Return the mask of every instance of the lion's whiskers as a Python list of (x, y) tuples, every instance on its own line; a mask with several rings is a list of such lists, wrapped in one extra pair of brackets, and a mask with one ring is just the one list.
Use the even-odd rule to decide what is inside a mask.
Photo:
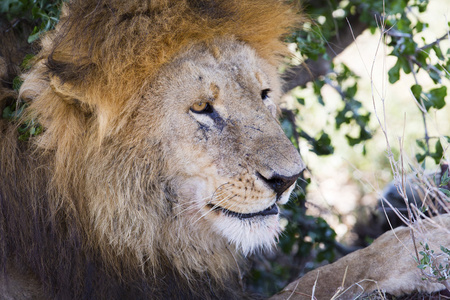
[[(211, 212), (215, 210), (216, 208), (220, 207), (220, 203), (221, 204), (225, 201), (229, 200), (231, 195), (224, 197), (223, 199), (214, 204), (213, 205), (210, 209), (201, 215), (198, 219), (193, 222), (193, 224), (197, 223), (199, 220), (203, 218)], [(210, 202), (206, 204), (202, 207), (206, 207), (209, 203), (210, 206), (211, 204)]]
[[(222, 196), (224, 196), (227, 191), (226, 186), (228, 185), (232, 185), (228, 182), (225, 183), (220, 185), (214, 192), (211, 196), (209, 196), (199, 199), (194, 200), (196, 201), (191, 201), (187, 203), (180, 203), (175, 206), (175, 208), (180, 208), (181, 206), (181, 210), (176, 213), (175, 217), (177, 217), (189, 210), (191, 209), (195, 210), (198, 206), (198, 203), (206, 202), (207, 203), (203, 205), (202, 204), (201, 209), (209, 204), (214, 201), (214, 199), (218, 198), (222, 198)], [(221, 203), (226, 200), (226, 197), (220, 201), (214, 205), (217, 205)], [(204, 215), (199, 217), (201, 218), (205, 216)], [(193, 217), (192, 217), (190, 221), (192, 221)], [(213, 207), (213, 209), (215, 208), (217, 207)], [(205, 214), (209, 213), (209, 211)]]
[[(212, 204), (213, 206), (206, 212), (201, 215), (198, 219), (193, 222), (193, 224), (197, 223), (199, 220), (203, 218), (222, 204), (223, 202), (235, 197), (230, 194), (226, 195), (226, 192), (230, 193), (229, 192), (226, 188), (225, 190), (224, 187), (231, 184), (227, 182), (219, 186), (215, 191), (210, 198), (210, 202), (209, 200), (202, 208)], [(213, 203), (215, 199), (218, 199), (216, 198), (223, 198), (217, 202)], [(221, 197), (225, 195), (225, 197)]]
[[(187, 203), (177, 203), (175, 207), (176, 209), (181, 208), (181, 210), (176, 213), (175, 216), (176, 218), (190, 209), (194, 208), (195, 210), (197, 202), (191, 201)], [(202, 202), (207, 200), (211, 198), (211, 196), (210, 196), (199, 199), (198, 201)]]

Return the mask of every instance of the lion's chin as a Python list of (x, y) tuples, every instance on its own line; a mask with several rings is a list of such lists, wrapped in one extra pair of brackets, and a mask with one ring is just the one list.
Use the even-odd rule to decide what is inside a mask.
[(224, 213), (221, 213), (214, 222), (214, 228), (231, 243), (245, 256), (246, 256), (257, 250), (270, 250), (275, 246), (279, 235), (281, 231), (278, 214), (260, 215), (247, 218), (241, 218)]

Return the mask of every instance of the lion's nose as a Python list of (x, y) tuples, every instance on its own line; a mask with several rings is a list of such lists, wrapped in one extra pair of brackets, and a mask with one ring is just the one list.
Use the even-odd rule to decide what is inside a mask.
[(277, 195), (277, 197), (280, 197), (283, 193), (285, 191), (293, 184), (294, 184), (297, 179), (300, 175), (300, 173), (296, 174), (292, 176), (285, 176), (275, 173), (269, 178), (266, 178), (258, 172), (257, 175), (259, 178), (263, 180), (265, 184), (273, 190)]

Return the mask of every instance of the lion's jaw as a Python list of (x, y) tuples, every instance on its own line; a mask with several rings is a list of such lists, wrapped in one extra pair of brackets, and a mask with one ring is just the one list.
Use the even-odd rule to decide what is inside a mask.
[[(167, 153), (173, 153), (178, 164), (172, 166), (177, 177), (177, 186), (173, 187), (179, 201), (173, 214), (186, 218), (187, 226), (207, 228), (223, 237), (245, 255), (259, 248), (269, 248), (274, 245), (280, 232), (278, 204), (286, 203), (295, 184), (296, 179), (303, 168), (303, 164), (298, 153), (283, 133), (276, 119), (276, 109), (274, 102), (279, 96), (279, 85), (275, 68), (259, 58), (250, 48), (235, 41), (218, 41), (216, 45), (209, 46), (199, 45), (193, 47), (169, 65), (164, 71), (168, 74), (177, 74), (177, 78), (170, 80), (176, 87), (162, 87), (157, 91), (171, 110), (161, 124), (169, 124), (163, 128), (170, 139), (165, 144)], [(195, 104), (203, 101), (209, 104), (208, 111), (194, 111)], [(161, 76), (166, 83), (169, 77)], [(269, 96), (264, 95), (269, 90)]]

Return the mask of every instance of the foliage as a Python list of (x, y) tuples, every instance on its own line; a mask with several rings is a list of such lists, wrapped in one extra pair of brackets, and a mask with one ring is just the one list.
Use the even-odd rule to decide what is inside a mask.
[[(38, 136), (43, 130), (43, 128), (36, 120), (32, 119), (22, 123), (17, 129), (19, 134), (18, 139), (21, 141), (27, 141), (31, 137)], [(2, 114), (2, 119), (18, 120), (22, 117), (24, 109), (27, 105), (24, 103), (19, 101), (5, 107)]]
[(450, 189), (449, 191), (450, 184), (449, 169), (447, 169), (442, 176), (440, 180), (439, 187), (438, 187), (440, 192), (441, 192), (445, 195), (450, 198)]
[(422, 270), (423, 280), (430, 280), (442, 283), (448, 288), (450, 287), (450, 250), (443, 246), (440, 247), (441, 253), (436, 252), (430, 248), (428, 244), (421, 244), (423, 250), (419, 252), (421, 258), (417, 260), (418, 264), (418, 268)]
[[(429, 24), (420, 20), (420, 15), (427, 10), (428, 0), (394, 0), (390, 1), (346, 0), (336, 0), (332, 1), (318, 0), (305, 3), (305, 11), (311, 16), (311, 20), (300, 30), (294, 33), (288, 40), (296, 45), (302, 59), (315, 60), (323, 59), (328, 61), (329, 74), (314, 79), (313, 87), (317, 102), (322, 106), (325, 101), (321, 93), (323, 85), (328, 85), (335, 89), (340, 95), (342, 99), (342, 106), (335, 111), (333, 121), (337, 130), (345, 134), (349, 145), (363, 144), (373, 136), (373, 129), (368, 126), (372, 117), (369, 111), (364, 108), (358, 98), (358, 78), (347, 65), (334, 65), (330, 58), (338, 47), (330, 50), (339, 39), (339, 35), (353, 27), (363, 24), (370, 32), (375, 33), (381, 29), (384, 36), (384, 41), (391, 51), (390, 55), (396, 57), (396, 63), (388, 72), (389, 83), (394, 83), (404, 76), (412, 76), (415, 80), (415, 84), (410, 88), (417, 101), (419, 109), (423, 111), (424, 133), (422, 142), (418, 141), (420, 149), (416, 157), (419, 162), (423, 162), (428, 156), (438, 164), (443, 155), (442, 147), (437, 137), (430, 137), (428, 133), (425, 112), (442, 109), (446, 103), (447, 89), (446, 85), (450, 76), (450, 50), (439, 43), (449, 37), (445, 35), (433, 41), (427, 41), (419, 35)], [(424, 69), (436, 86), (426, 90), (417, 80), (416, 74)], [(312, 146), (312, 151), (318, 154), (332, 154), (316, 151), (314, 138), (308, 139)], [(330, 150), (334, 147), (332, 138), (327, 145)], [(315, 136), (306, 133), (300, 128), (303, 136)], [(327, 136), (333, 136), (332, 132), (327, 132)], [(299, 103), (305, 102), (303, 98)], [(432, 144), (433, 139), (437, 140)]]
[[(22, 141), (26, 141), (30, 138), (39, 135), (43, 131), (43, 127), (36, 120), (32, 119), (23, 122), (17, 129), (19, 134), (18, 139)], [(20, 99), (8, 105), (4, 108), (2, 113), (1, 118), (6, 119), (17, 121), (21, 120), (24, 110), (27, 105)], [(17, 93), (22, 85), (22, 79), (18, 76), (13, 79), (12, 87)], [(22, 69), (25, 70), (29, 68), (29, 61), (34, 55), (27, 55), (24, 60), (21, 66)]]
[[(3, 0), (0, 4), (0, 14), (4, 15), (14, 29), (23, 30), (31, 24), (32, 30), (27, 39), (29, 44), (36, 41), (40, 35), (53, 28), (59, 20), (60, 7), (61, 1), (45, 0)], [(26, 141), (31, 137), (39, 135), (44, 128), (33, 119), (23, 122), (18, 128), (19, 136), (19, 140)], [(1, 117), (5, 119), (18, 120), (23, 116), (23, 112), (26, 104), (19, 99), (19, 100), (8, 105), (3, 109)], [(35, 56), (31, 53), (25, 56), (20, 68), (24, 71), (29, 70), (31, 59)], [(12, 88), (18, 92), (22, 83), (21, 77), (17, 76), (12, 83)]]
[(31, 43), (38, 39), (41, 34), (53, 28), (59, 19), (60, 5), (61, 1), (49, 0), (3, 0), (0, 4), (0, 13), (5, 14), (7, 19), (17, 26), (22, 22), (27, 22), (33, 24), (33, 29), (28, 38), (28, 42)]

